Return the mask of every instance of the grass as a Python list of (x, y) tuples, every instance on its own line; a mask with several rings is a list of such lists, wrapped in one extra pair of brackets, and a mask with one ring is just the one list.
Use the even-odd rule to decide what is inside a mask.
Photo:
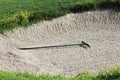
[(22, 73), (18, 72), (14, 73), (8, 72), (0, 71), (0, 80), (120, 80), (120, 67), (118, 67), (116, 68), (108, 69), (97, 74), (98, 75), (93, 75), (89, 73), (81, 73), (74, 77), (65, 77), (60, 75), (54, 76), (48, 74), (46, 75), (41, 75), (37, 76), (33, 74), (26, 73)]
[[(72, 12), (74, 13), (79, 12), (90, 10), (94, 10), (100, 8), (109, 8), (114, 6), (115, 7), (120, 7), (120, 0), (0, 0), (0, 33), (4, 34), (6, 32), (15, 29), (19, 27), (26, 27), (26, 26), (36, 22), (38, 21), (45, 20), (49, 20), (54, 18), (59, 17)], [(114, 68), (110, 70), (107, 70), (103, 72), (98, 73), (97, 75), (93, 75), (89, 73), (81, 73), (74, 77), (71, 77), (67, 78), (63, 76), (57, 75), (59, 76), (43, 75), (37, 76), (33, 74), (23, 73), (12, 73), (8, 72), (0, 71), (0, 80), (120, 80), (120, 67), (116, 68)]]
[[(120, 0), (0, 0), (0, 33), (4, 34), (6, 32), (15, 29), (19, 27), (26, 27), (26, 26), (41, 20), (49, 20), (54, 18), (59, 17), (72, 12), (74, 13), (79, 12), (90, 10), (94, 10), (100, 8), (109, 8), (114, 6), (115, 7), (120, 7)], [(33, 74), (23, 73), (15, 73), (0, 71), (0, 80), (120, 80), (120, 67), (116, 68), (115, 68), (101, 72), (96, 75), (93, 75), (89, 73), (81, 73), (74, 77), (69, 77), (67, 78), (63, 76), (59, 75), (58, 76), (44, 75), (37, 76)]]
[(107, 8), (115, 6), (120, 7), (120, 0), (0, 0), (0, 29), (0, 33), (2, 33), (2, 34), (6, 32), (14, 29), (20, 27), (25, 27), (30, 24), (35, 23), (38, 21), (45, 20), (50, 20), (50, 19), (65, 15), (66, 14), (73, 12), (79, 12), (89, 10), (94, 10), (102, 7)]

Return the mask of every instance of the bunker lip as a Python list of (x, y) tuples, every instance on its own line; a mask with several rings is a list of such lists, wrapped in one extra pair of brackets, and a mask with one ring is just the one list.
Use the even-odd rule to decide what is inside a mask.
[[(12, 71), (19, 71), (32, 73), (39, 74), (47, 73), (55, 75), (57, 74), (61, 74), (67, 76), (73, 76), (80, 73), (82, 71), (87, 71), (92, 73), (96, 73), (107, 67), (108, 68), (112, 66), (115, 66), (120, 64), (120, 53), (119, 55), (120, 47), (120, 14), (119, 10), (107, 9), (108, 10), (87, 11), (88, 12), (78, 13), (72, 13), (53, 20), (40, 22), (41, 23), (34, 24), (26, 29), (20, 28), (17, 30), (12, 31), (14, 32), (9, 32), (6, 36), (0, 35), (0, 64), (1, 62), (0, 68), (1, 70)], [(44, 45), (51, 45), (53, 48), (55, 44), (56, 45), (65, 46), (61, 44), (64, 44), (69, 43), (75, 45), (74, 43), (77, 43), (84, 44), (84, 42), (88, 44), (83, 45), (82, 47), (86, 47), (86, 45), (88, 49), (81, 48), (81, 47), (82, 46), (77, 46), (54, 48), (33, 49), (29, 50), (20, 50), (16, 48), (24, 48), (27, 46), (31, 46)], [(81, 42), (79, 41), (85, 41), (83, 42), (79, 43)], [(49, 47), (50, 46), (46, 46), (44, 47)], [(35, 47), (38, 48), (40, 47)]]

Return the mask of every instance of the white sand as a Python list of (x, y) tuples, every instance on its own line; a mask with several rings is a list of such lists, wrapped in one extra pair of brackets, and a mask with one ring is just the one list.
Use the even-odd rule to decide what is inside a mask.
[[(26, 29), (21, 29), (21, 28), (8, 33), (7, 36), (0, 35), (0, 68), (1, 70), (10, 71), (18, 71), (34, 73), (39, 74), (47, 73), (54, 74), (61, 74), (67, 76), (73, 76), (77, 74), (82, 71), (90, 71), (91, 73), (95, 73), (103, 69), (113, 66), (120, 65), (120, 12), (109, 9), (111, 10), (92, 11), (80, 13), (72, 14), (72, 13), (56, 19), (49, 21), (44, 21), (37, 24), (35, 24)], [(79, 42), (83, 41), (87, 43), (91, 46), (91, 48), (85, 49), (79, 46), (75, 46), (67, 47), (42, 49), (28, 50), (20, 50), (17, 48), (24, 47), (29, 47), (51, 45), (68, 44), (81, 43)]]

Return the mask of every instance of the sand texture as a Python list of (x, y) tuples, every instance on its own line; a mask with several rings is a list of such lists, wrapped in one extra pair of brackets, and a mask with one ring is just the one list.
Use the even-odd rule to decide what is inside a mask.
[[(17, 29), (12, 32), (8, 32), (6, 36), (2, 35), (0, 35), (0, 68), (1, 70), (10, 71), (18, 71), (34, 73), (38, 74), (49, 73), (54, 75), (55, 74), (61, 74), (67, 76), (73, 76), (77, 74), (82, 71), (90, 71), (91, 73), (95, 73), (103, 69), (114, 66), (120, 65), (120, 10), (118, 9), (106, 9), (108, 10), (87, 11), (88, 12), (77, 13), (73, 13), (48, 21), (43, 21), (33, 25), (25, 29), (21, 28)], [(19, 50), (19, 48), (32, 47), (49, 46), (67, 44), (74, 44), (81, 43), (81, 41), (83, 41), (89, 44), (91, 48), (84, 48), (79, 46), (73, 46), (46, 48), (27, 50)]]

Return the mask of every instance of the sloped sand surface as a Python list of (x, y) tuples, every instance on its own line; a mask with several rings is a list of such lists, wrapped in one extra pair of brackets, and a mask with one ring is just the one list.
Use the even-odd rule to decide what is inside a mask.
[[(67, 76), (73, 76), (77, 74), (82, 71), (90, 71), (91, 73), (95, 73), (103, 69), (113, 66), (120, 65), (120, 10), (116, 9), (108, 9), (110, 10), (105, 10), (89, 11), (81, 13), (72, 13), (56, 19), (49, 21), (44, 21), (37, 24), (35, 24), (26, 29), (21, 29), (21, 28), (8, 33), (7, 36), (0, 35), (0, 68), (1, 70), (12, 71), (18, 71), (34, 73), (39, 74), (47, 73), (54, 74), (61, 74)], [(68, 44), (81, 43), (81, 41), (88, 43), (91, 47), (86, 49), (79, 46), (60, 47), (54, 48), (35, 49), (29, 50), (19, 50), (19, 48), (26, 47), (35, 47), (55, 45)]]

